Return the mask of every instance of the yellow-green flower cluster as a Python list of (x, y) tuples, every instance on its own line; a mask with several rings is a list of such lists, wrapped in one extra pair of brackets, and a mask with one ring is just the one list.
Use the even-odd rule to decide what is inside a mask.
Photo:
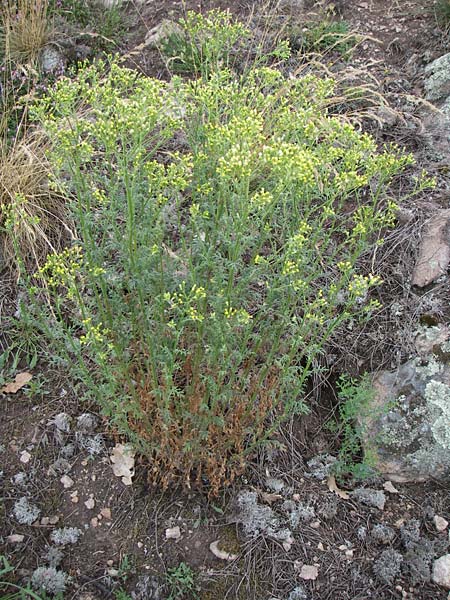
[(164, 299), (171, 309), (173, 309), (189, 320), (196, 322), (202, 322), (204, 319), (204, 302), (206, 298), (206, 291), (204, 287), (194, 284), (190, 290), (187, 290), (185, 282), (179, 285), (178, 291), (171, 293), (168, 292), (164, 293)]
[(240, 325), (247, 325), (252, 321), (252, 317), (246, 310), (242, 308), (238, 309), (228, 306), (224, 310), (224, 317), (229, 320), (233, 319)]
[(100, 344), (106, 341), (108, 333), (109, 333), (107, 329), (103, 327), (101, 323), (94, 325), (91, 317), (88, 317), (84, 319), (83, 318), (82, 323), (85, 333), (79, 337), (81, 345), (87, 345), (92, 343), (96, 344)]
[(38, 271), (39, 276), (51, 287), (64, 286), (70, 287), (74, 282), (83, 264), (83, 258), (81, 246), (76, 245), (57, 253), (49, 254), (44, 265)]
[(348, 290), (351, 300), (364, 300), (366, 297), (369, 289), (380, 284), (382, 279), (379, 276), (370, 274), (371, 275), (365, 276), (358, 274), (354, 274), (348, 284)]
[(305, 148), (301, 148), (296, 144), (280, 140), (276, 140), (273, 144), (264, 146), (260, 153), (260, 158), (263, 164), (271, 169), (272, 173), (283, 181), (287, 182), (292, 181), (306, 186), (315, 185), (317, 169), (320, 161), (312, 150)]

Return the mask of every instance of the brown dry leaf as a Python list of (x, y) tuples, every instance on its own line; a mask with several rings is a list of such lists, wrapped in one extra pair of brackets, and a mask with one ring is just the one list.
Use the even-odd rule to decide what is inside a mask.
[(135, 451), (128, 445), (117, 444), (113, 449), (110, 459), (112, 463), (112, 468), (114, 475), (121, 478), (123, 483), (128, 486), (132, 484), (132, 478), (134, 475)]
[(0, 393), (10, 393), (14, 394), (27, 384), (33, 377), (31, 373), (27, 372), (23, 372), (17, 374), (14, 381), (7, 384), (0, 389)]
[(383, 486), (386, 491), (393, 494), (398, 494), (399, 492), (395, 487), (391, 481), (386, 481)]
[(339, 488), (338, 487), (336, 483), (335, 477), (332, 475), (328, 477), (327, 481), (328, 489), (332, 492), (333, 492), (341, 498), (345, 500), (349, 500), (349, 494)]

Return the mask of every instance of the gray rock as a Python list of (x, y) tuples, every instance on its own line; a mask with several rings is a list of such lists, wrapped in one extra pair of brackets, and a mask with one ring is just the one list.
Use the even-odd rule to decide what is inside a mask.
[[(391, 481), (398, 482), (425, 481), (431, 478), (444, 479), (450, 474), (450, 429), (447, 425), (450, 417), (450, 364), (440, 362), (439, 355), (432, 354), (412, 359), (393, 372), (385, 371), (376, 374), (372, 380), (375, 394), (371, 402), (371, 414), (360, 421), (363, 432), (363, 442), (365, 450), (375, 459), (375, 468)], [(427, 334), (422, 331), (420, 344), (423, 350), (430, 344), (435, 352), (444, 352), (449, 342), (434, 344), (433, 338), (442, 340), (441, 332), (434, 327), (428, 339)]]
[(368, 506), (374, 507), (383, 510), (385, 505), (386, 499), (384, 492), (376, 490), (369, 488), (356, 488), (351, 494), (356, 500)]
[(378, 579), (384, 583), (392, 584), (394, 580), (400, 573), (403, 558), (401, 554), (392, 549), (387, 549), (382, 552), (378, 559), (374, 562), (373, 569), (374, 574)]
[(450, 95), (450, 53), (447, 53), (426, 66), (425, 71), (427, 78), (425, 82), (425, 87), (427, 99), (433, 101), (446, 98)]
[(46, 73), (53, 73), (59, 70), (63, 70), (65, 67), (65, 58), (61, 51), (57, 48), (53, 46), (46, 46), (42, 49), (39, 60), (42, 70)]
[(420, 287), (427, 286), (446, 273), (450, 262), (450, 209), (443, 210), (438, 211), (426, 224), (424, 228), (419, 249), (419, 255), (414, 270), (411, 284)]
[(432, 571), (432, 578), (433, 582), (446, 588), (450, 590), (450, 554), (447, 554), (434, 561)]
[(266, 482), (266, 486), (271, 490), (275, 492), (279, 492), (282, 491), (285, 486), (284, 482), (280, 479), (275, 478), (271, 477), (267, 477)]

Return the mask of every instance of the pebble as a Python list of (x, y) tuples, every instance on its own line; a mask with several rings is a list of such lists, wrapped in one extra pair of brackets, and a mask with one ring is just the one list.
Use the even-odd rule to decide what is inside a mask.
[(103, 517), (108, 520), (111, 520), (111, 509), (109, 508), (102, 508), (100, 512), (102, 516)]
[(74, 484), (74, 482), (72, 478), (67, 475), (63, 475), (60, 480), (61, 484), (62, 483), (64, 488), (67, 489), (73, 486)]
[(31, 454), (27, 451), (25, 450), (20, 453), (20, 462), (26, 464), (30, 461), (31, 457)]
[(438, 532), (442, 532), (446, 530), (449, 524), (449, 522), (444, 518), (440, 516), (436, 515), (435, 515), (433, 519), (434, 524)]
[(84, 504), (88, 510), (92, 510), (95, 506), (95, 501), (91, 494), (91, 496), (84, 502)]
[(165, 535), (166, 539), (172, 539), (177, 540), (181, 538), (181, 531), (179, 526), (175, 526), (177, 527), (167, 528), (165, 531)]

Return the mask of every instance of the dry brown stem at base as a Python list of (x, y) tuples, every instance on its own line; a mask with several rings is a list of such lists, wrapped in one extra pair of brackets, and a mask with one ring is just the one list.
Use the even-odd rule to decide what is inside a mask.
[[(142, 414), (139, 418), (129, 418), (128, 424), (131, 430), (142, 442), (150, 444), (154, 449), (150, 458), (149, 480), (165, 489), (171, 484), (179, 483), (188, 488), (193, 484), (200, 485), (207, 482), (210, 497), (217, 496), (221, 487), (230, 485), (245, 470), (247, 445), (250, 439), (258, 441), (263, 435), (267, 419), (273, 409), (273, 392), (279, 384), (277, 372), (269, 372), (256, 391), (257, 376), (247, 390), (236, 388), (234, 398), (225, 406), (221, 401), (206, 407), (203, 401), (206, 391), (202, 382), (198, 381), (189, 386), (189, 393), (178, 401), (185, 406), (185, 410), (178, 410), (174, 402), (167, 408), (157, 399), (151, 377), (141, 374), (138, 366), (132, 378), (145, 383), (138, 386), (136, 392)], [(190, 362), (187, 358), (183, 371), (190, 368)], [(196, 377), (192, 371), (187, 378)], [(186, 382), (186, 372), (182, 376)], [(220, 426), (217, 420), (223, 420)]]

